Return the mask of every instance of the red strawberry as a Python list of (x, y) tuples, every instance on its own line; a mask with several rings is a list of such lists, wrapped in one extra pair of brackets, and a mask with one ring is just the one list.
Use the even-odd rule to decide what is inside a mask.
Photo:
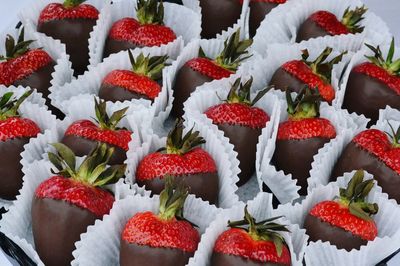
[[(256, 32), (259, 27), (261, 23), (265, 18), (267, 14), (271, 12), (273, 8), (277, 7), (278, 5), (286, 3), (286, 0), (250, 0), (249, 6), (250, 8), (249, 18), (250, 36), (251, 37), (253, 38), (255, 36)], [(240, 1), (243, 3), (243, 0)]]
[(182, 186), (182, 182), (178, 187), (173, 182), (173, 178), (169, 176), (166, 179), (165, 188), (160, 195), (160, 205), (158, 214), (149, 211), (136, 213), (126, 224), (121, 237), (120, 263), (122, 266), (127, 265), (160, 265), (160, 256), (162, 256), (162, 265), (185, 265), (193, 255), (197, 248), (200, 238), (199, 234), (192, 224), (183, 218), (183, 207), (188, 194), (188, 187)]
[(41, 183), (36, 189), (32, 204), (32, 231), (36, 249), (42, 261), (47, 265), (69, 265), (73, 258), (72, 252), (75, 248), (74, 243), (80, 239), (80, 235), (85, 232), (88, 226), (94, 224), (95, 220), (100, 219), (111, 210), (115, 198), (110, 191), (104, 190), (102, 186), (115, 182), (124, 175), (126, 165), (117, 165), (107, 168), (107, 164), (113, 152), (113, 148), (108, 149), (105, 144), (98, 144), (97, 148), (84, 160), (77, 170), (75, 155), (67, 146), (60, 144), (53, 144), (58, 154), (48, 153), (49, 159), (60, 172)]
[(294, 60), (287, 62), (276, 71), (270, 81), (270, 85), (274, 85), (275, 88), (285, 92), (288, 88), (297, 92), (306, 86), (313, 88), (318, 88), (319, 92), (323, 99), (330, 104), (335, 97), (335, 91), (331, 84), (331, 75), (333, 66), (341, 61), (343, 56), (346, 52), (342, 53), (328, 62), (325, 62), (328, 57), (332, 52), (332, 48), (327, 47), (313, 62), (307, 61), (309, 54), (307, 49), (303, 51), (302, 60)]
[(219, 104), (208, 108), (205, 112), (206, 116), (223, 131), (226, 136), (234, 146), (235, 151), (238, 153), (239, 165), (241, 172), (239, 175), (240, 180), (237, 185), (241, 185), (247, 182), (255, 171), (256, 148), (261, 131), (269, 120), (269, 116), (261, 109), (253, 105), (262, 98), (269, 89), (261, 90), (252, 102), (250, 99), (250, 90), (253, 79), (248, 80), (244, 85), (239, 77), (233, 85), (224, 103)]
[(190, 188), (191, 193), (199, 197), (212, 203), (216, 203), (218, 198), (219, 186), (218, 175), (216, 165), (213, 159), (205, 150), (198, 146), (206, 142), (200, 135), (198, 131), (194, 132), (191, 130), (183, 136), (183, 124), (182, 120), (178, 120), (173, 129), (169, 134), (167, 138), (166, 147), (156, 152), (145, 156), (138, 166), (136, 173), (136, 180), (139, 185), (144, 186), (155, 194), (159, 194), (164, 187), (164, 175), (171, 175), (183, 180)]
[(63, 4), (59, 3), (52, 3), (46, 6), (41, 12), (39, 17), (37, 30), (49, 36), (59, 40), (66, 45), (66, 50), (70, 57), (75, 75), (81, 75), (86, 71), (89, 63), (89, 54), (88, 41), (90, 33), (95, 25), (99, 15), (99, 11), (94, 6), (86, 4), (81, 4), (87, 0), (65, 0)]
[(139, 47), (148, 47), (165, 45), (173, 41), (177, 38), (172, 29), (164, 25), (164, 7), (162, 1), (159, 4), (157, 0), (138, 0), (136, 12), (137, 14), (137, 20), (132, 18), (124, 18), (114, 23), (111, 28), (104, 48), (103, 58), (105, 58), (112, 54), (123, 50), (132, 49)]
[(32, 91), (28, 91), (18, 99), (12, 99), (13, 92), (5, 93), (0, 99), (0, 150), (2, 151), (0, 155), (0, 171), (3, 175), (0, 179), (0, 199), (12, 200), (18, 195), (18, 191), (22, 186), (22, 179), (23, 175), (21, 161), (21, 154), (24, 150), (24, 145), (28, 143), (32, 137), (36, 137), (41, 131), (35, 122), (27, 118), (24, 118), (19, 115), (18, 110), (23, 101), (31, 95)]
[(364, 175), (363, 171), (359, 170), (349, 182), (347, 188), (340, 188), (340, 196), (336, 199), (329, 201), (323, 201), (317, 204), (311, 209), (306, 217), (304, 224), (307, 233), (310, 237), (310, 241), (319, 241), (317, 240), (327, 241), (341, 249), (345, 249), (349, 251), (353, 249), (359, 249), (361, 245), (366, 245), (368, 241), (372, 241), (377, 237), (378, 231), (375, 223), (371, 216), (378, 212), (378, 206), (376, 203), (372, 204), (365, 201), (366, 198), (374, 185), (373, 179), (363, 181)]
[(289, 91), (286, 91), (287, 97), (289, 119), (279, 125), (275, 151), (271, 162), (278, 170), (282, 170), (286, 174), (292, 174), (293, 178), (297, 179), (297, 183), (301, 188), (299, 192), (301, 196), (307, 194), (307, 181), (313, 158), (322, 147), (332, 139), (336, 137), (336, 130), (329, 120), (319, 117), (319, 107), (321, 99), (317, 89), (312, 89), (306, 88), (301, 91), (293, 103)]
[(128, 145), (131, 140), (131, 131), (124, 129), (118, 128), (118, 124), (125, 115), (128, 108), (125, 108), (115, 112), (109, 117), (106, 110), (106, 102), (101, 100), (98, 103), (95, 98), (96, 123), (89, 120), (80, 120), (73, 123), (68, 127), (61, 142), (71, 149), (79, 156), (83, 156), (89, 154), (96, 146), (98, 142), (102, 142), (115, 149), (113, 156), (110, 160), (110, 164), (122, 164), (126, 158), (126, 152), (129, 148)]
[(250, 57), (247, 50), (252, 43), (251, 39), (240, 41), (240, 28), (226, 40), (223, 51), (214, 59), (208, 58), (200, 46), (199, 57), (189, 60), (177, 73), (173, 90), (174, 100), (173, 107), (171, 111), (172, 115), (176, 117), (181, 117), (183, 114), (183, 104), (197, 87), (207, 82), (218, 79), (226, 78), (235, 73), (238, 69), (242, 62)]
[(111, 101), (113, 102), (130, 100), (135, 99), (147, 99), (153, 101), (159, 94), (162, 88), (162, 72), (166, 64), (167, 56), (156, 56), (152, 57), (148, 56), (146, 58), (142, 52), (136, 59), (135, 59), (129, 49), (128, 52), (132, 66), (132, 70), (115, 70), (109, 73), (104, 79), (99, 91), (99, 97), (107, 101)]
[(397, 186), (400, 185), (400, 126), (396, 133), (392, 127), (393, 132), (392, 141), (385, 132), (375, 129), (369, 129), (358, 134), (345, 148), (341, 156), (336, 163), (331, 176), (331, 180), (335, 181), (337, 177), (343, 175), (343, 173), (352, 171), (358, 169), (364, 169), (375, 176), (378, 183), (382, 188), (384, 192), (388, 193), (389, 197), (395, 199), (400, 203), (400, 193)]
[(375, 48), (367, 43), (367, 47), (374, 52), (374, 56), (366, 56), (369, 61), (356, 66), (351, 71), (346, 88), (343, 105), (349, 112), (355, 112), (360, 115), (362, 114), (371, 119), (370, 125), (374, 123), (379, 119), (379, 109), (384, 109), (387, 105), (400, 110), (400, 59), (393, 60), (395, 49), (395, 43), (393, 38), (386, 60), (385, 60), (379, 46)]
[(283, 225), (272, 222), (280, 217), (271, 218), (264, 221), (258, 222), (249, 214), (246, 205), (244, 220), (231, 222), (227, 223), (231, 228), (223, 232), (217, 239), (214, 245), (214, 251), (211, 258), (211, 264), (216, 266), (223, 265), (246, 265), (246, 262), (256, 264), (266, 263), (268, 264), (291, 265), (291, 257), (289, 249), (283, 237), (279, 232), (289, 232), (287, 228)]
[(300, 27), (297, 34), (296, 42), (299, 42), (310, 39), (329, 35), (332, 36), (343, 34), (351, 34), (359, 33), (363, 32), (364, 28), (363, 26), (360, 26), (360, 22), (364, 19), (364, 15), (368, 9), (364, 6), (358, 7), (353, 10), (347, 8), (344, 13), (342, 20), (340, 22), (334, 14), (328, 11), (318, 11), (312, 14)]

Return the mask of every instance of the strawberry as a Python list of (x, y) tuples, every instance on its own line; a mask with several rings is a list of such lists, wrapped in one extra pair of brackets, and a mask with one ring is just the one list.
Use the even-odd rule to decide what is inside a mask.
[(256, 222), (255, 218), (252, 217), (248, 211), (246, 205), (244, 219), (239, 221), (228, 222), (229, 229), (219, 235), (214, 245), (213, 253), (211, 259), (211, 265), (219, 266), (220, 265), (246, 265), (251, 262), (253, 263), (250, 265), (267, 264), (291, 265), (291, 258), (290, 251), (283, 237), (279, 232), (290, 232), (284, 225), (280, 225), (274, 222), (278, 217), (271, 218), (260, 222)]
[(124, 118), (128, 107), (115, 112), (109, 117), (106, 110), (106, 102), (101, 100), (98, 102), (95, 98), (95, 111), (97, 120), (93, 122), (89, 120), (79, 120), (71, 124), (67, 129), (61, 142), (73, 150), (73, 152), (79, 156), (83, 156), (89, 154), (96, 146), (97, 142), (105, 143), (110, 147), (114, 147), (115, 150), (110, 160), (110, 164), (122, 164), (126, 158), (126, 152), (129, 148), (128, 145), (131, 140), (132, 132), (126, 129), (119, 128), (118, 125), (122, 118)]
[(41, 130), (35, 122), (28, 118), (21, 117), (18, 110), (23, 101), (31, 95), (32, 91), (28, 91), (18, 99), (12, 99), (13, 92), (4, 93), (0, 100), (0, 150), (2, 151), (0, 157), (0, 171), (2, 174), (2, 178), (0, 178), (0, 199), (13, 200), (18, 194), (19, 189), (22, 187), (22, 179), (23, 175), (21, 162), (21, 154), (24, 150), (24, 145), (28, 143), (30, 139), (35, 137), (39, 134)]
[(400, 183), (400, 126), (396, 132), (392, 127), (393, 135), (389, 138), (388, 134), (376, 129), (365, 130), (354, 137), (352, 141), (346, 146), (334, 167), (331, 177), (331, 181), (335, 181), (337, 177), (343, 175), (343, 173), (352, 171), (358, 169), (364, 169), (375, 176), (375, 178), (385, 193), (388, 193), (389, 197), (394, 199), (400, 202), (400, 194), (397, 188)]
[(183, 103), (188, 99), (190, 95), (196, 88), (204, 83), (229, 77), (237, 71), (242, 62), (250, 57), (247, 50), (253, 41), (249, 39), (241, 41), (240, 38), (240, 29), (239, 29), (229, 37), (229, 39), (225, 40), (223, 51), (214, 59), (207, 58), (201, 46), (199, 50), (199, 57), (192, 59), (185, 63), (183, 67), (177, 72), (173, 89), (174, 102), (171, 114), (176, 117), (181, 117), (183, 114)]
[(360, 7), (356, 7), (353, 11), (348, 7), (344, 12), (344, 13), (342, 18), (340, 22), (337, 17), (332, 13), (328, 11), (318, 11), (314, 13), (304, 22), (302, 24), (298, 30), (296, 42), (299, 42), (314, 38), (325, 36), (332, 36), (344, 34), (354, 34), (363, 32), (364, 28), (363, 26), (360, 26), (360, 22), (364, 19), (365, 14), (368, 9), (364, 6)]
[(132, 66), (132, 70), (115, 70), (109, 73), (104, 79), (99, 91), (99, 97), (107, 101), (117, 102), (118, 101), (122, 102), (127, 100), (129, 101), (133, 99), (147, 99), (153, 101), (159, 94), (162, 88), (162, 71), (167, 64), (165, 63), (169, 56), (153, 56), (155, 57), (146, 56), (142, 53), (135, 59), (129, 49), (128, 51), (129, 56)]
[(221, 130), (234, 146), (234, 150), (238, 153), (239, 165), (241, 172), (239, 175), (240, 180), (237, 185), (241, 185), (247, 182), (255, 171), (256, 148), (261, 131), (269, 120), (268, 114), (261, 109), (254, 106), (256, 102), (262, 98), (269, 89), (261, 90), (252, 102), (250, 99), (250, 90), (253, 80), (252, 78), (244, 84), (240, 83), (242, 79), (238, 78), (233, 85), (226, 99), (223, 103), (210, 107), (205, 111), (205, 115)]
[(198, 131), (190, 130), (183, 136), (183, 124), (182, 120), (177, 120), (176, 124), (167, 137), (166, 146), (158, 151), (145, 156), (139, 164), (136, 171), (136, 181), (140, 186), (144, 186), (155, 194), (159, 194), (164, 187), (164, 175), (171, 175), (182, 181), (190, 187), (190, 192), (203, 199), (215, 204), (218, 198), (219, 186), (217, 168), (213, 159), (205, 150), (198, 146), (206, 142), (200, 135)]
[(114, 23), (109, 32), (104, 49), (103, 58), (105, 58), (112, 54), (123, 50), (132, 49), (139, 47), (149, 47), (165, 45), (175, 40), (177, 37), (172, 29), (164, 25), (164, 7), (162, 1), (159, 4), (157, 0), (138, 0), (136, 9), (137, 19), (131, 18), (124, 18)]
[(175, 184), (171, 176), (167, 176), (164, 188), (159, 197), (160, 202), (158, 215), (150, 211), (136, 213), (126, 224), (123, 230), (121, 237), (120, 265), (160, 265), (160, 256), (162, 259), (162, 265), (185, 265), (196, 250), (200, 239), (199, 233), (190, 222), (186, 221), (183, 216), (183, 207), (188, 194), (189, 188), (184, 186), (183, 183)]
[(126, 165), (117, 165), (106, 168), (115, 148), (107, 148), (106, 144), (100, 144), (88, 155), (77, 170), (75, 154), (67, 147), (60, 143), (52, 144), (58, 153), (48, 153), (50, 160), (58, 171), (51, 177), (40, 184), (35, 191), (32, 203), (32, 229), (35, 247), (42, 261), (47, 265), (69, 265), (73, 258), (72, 252), (75, 248), (74, 244), (86, 230), (89, 225), (93, 225), (97, 219), (101, 219), (103, 215), (108, 214), (114, 203), (114, 197), (112, 193), (102, 188), (105, 185), (114, 183), (124, 175)]
[(249, 23), (250, 37), (254, 37), (256, 33), (257, 30), (264, 19), (272, 10), (273, 9), (279, 5), (282, 4), (286, 3), (287, 0), (250, 0), (249, 6), (250, 8), (249, 19)]
[(293, 102), (291, 97), (289, 91), (286, 91), (289, 117), (287, 121), (283, 122), (279, 125), (276, 143), (276, 147), (271, 162), (278, 170), (282, 170), (286, 174), (292, 174), (293, 178), (297, 179), (297, 183), (301, 188), (299, 192), (301, 196), (307, 194), (307, 181), (313, 158), (322, 147), (332, 139), (336, 137), (336, 130), (329, 120), (319, 117), (320, 96), (317, 89), (304, 88)]
[(377, 236), (378, 231), (375, 223), (371, 216), (378, 212), (378, 205), (366, 202), (365, 199), (375, 184), (373, 179), (363, 181), (364, 175), (363, 171), (359, 170), (349, 182), (347, 188), (340, 188), (340, 193), (339, 197), (333, 200), (329, 200), (320, 202), (311, 208), (305, 219), (304, 226), (306, 232), (310, 237), (310, 241), (319, 241), (317, 240), (327, 241), (341, 249), (345, 249), (349, 251), (353, 249), (359, 249), (362, 245), (366, 245), (368, 241), (373, 241)]
[(66, 45), (66, 51), (70, 56), (75, 75), (81, 75), (86, 71), (89, 63), (89, 52), (88, 41), (91, 32), (96, 24), (99, 15), (99, 11), (94, 6), (86, 4), (81, 4), (87, 0), (64, 0), (64, 3), (49, 3), (41, 12), (38, 21), (37, 31), (59, 40)]
[(365, 56), (369, 61), (360, 64), (354, 67), (350, 73), (346, 89), (343, 103), (343, 107), (350, 112), (355, 112), (360, 115), (364, 115), (371, 120), (370, 124), (375, 123), (379, 117), (379, 109), (384, 109), (387, 105), (400, 110), (400, 58), (395, 60), (393, 59), (395, 51), (395, 43), (393, 38), (385, 61), (380, 46), (375, 47), (367, 44), (365, 45), (374, 52), (374, 56)]
[(293, 60), (285, 63), (276, 71), (271, 79), (270, 84), (274, 86), (277, 89), (284, 91), (288, 88), (297, 92), (306, 86), (314, 88), (318, 88), (323, 99), (330, 104), (335, 97), (335, 91), (331, 84), (331, 75), (333, 66), (341, 61), (343, 56), (346, 52), (342, 53), (328, 62), (325, 62), (334, 49), (328, 47), (312, 62), (306, 60), (310, 57), (307, 49), (302, 51), (302, 60)]

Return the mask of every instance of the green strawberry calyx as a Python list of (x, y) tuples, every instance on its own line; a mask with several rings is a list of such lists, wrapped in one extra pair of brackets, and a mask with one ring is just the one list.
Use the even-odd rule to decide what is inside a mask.
[(0, 55), (0, 61), (6, 61), (17, 58), (23, 55), (30, 50), (29, 47), (34, 41), (35, 40), (29, 40), (25, 41), (24, 38), (24, 28), (22, 28), (17, 41), (16, 43), (15, 40), (11, 35), (7, 35), (5, 42), (6, 54), (4, 55)]
[(375, 47), (369, 44), (365, 44), (370, 50), (374, 52), (374, 56), (365, 56), (368, 60), (379, 67), (380, 67), (386, 70), (389, 74), (397, 76), (400, 76), (400, 58), (394, 60), (395, 48), (395, 41), (393, 37), (386, 59), (383, 56), (383, 54), (380, 48), (380, 46)]
[(183, 216), (183, 209), (185, 201), (189, 193), (189, 187), (182, 182), (175, 182), (173, 177), (168, 175), (164, 177), (165, 182), (165, 186), (164, 190), (160, 194), (160, 198), (159, 217), (164, 220), (170, 220), (175, 218), (179, 220), (185, 220)]
[(272, 241), (274, 244), (279, 258), (282, 254), (282, 248), (285, 243), (284, 237), (279, 232), (289, 232), (285, 225), (282, 225), (275, 222), (274, 221), (282, 217), (282, 216), (270, 218), (259, 222), (256, 222), (255, 218), (251, 216), (248, 210), (246, 205), (244, 210), (245, 214), (243, 220), (235, 221), (228, 221), (228, 226), (232, 228), (236, 228), (244, 230), (250, 235), (250, 237), (256, 241)]
[(143, 53), (140, 53), (135, 59), (132, 54), (132, 53), (129, 49), (128, 52), (130, 60), (130, 61), (132, 65), (132, 71), (137, 74), (139, 75), (146, 76), (153, 80), (159, 80), (162, 76), (162, 72), (164, 68), (168, 65), (166, 61), (168, 60), (168, 56), (167, 55), (163, 56), (156, 56), (150, 57), (150, 55), (146, 56), (145, 57)]
[(359, 25), (360, 23), (364, 18), (365, 13), (369, 9), (364, 6), (358, 7), (351, 11), (349, 6), (344, 12), (344, 14), (341, 23), (346, 26), (349, 31), (350, 32), (354, 34), (363, 32), (363, 31), (365, 27)]
[(199, 136), (199, 131), (193, 132), (193, 128), (183, 135), (183, 120), (178, 118), (173, 128), (169, 133), (167, 137), (166, 147), (159, 150), (159, 152), (164, 152), (168, 154), (172, 154), (183, 155), (192, 150), (200, 145), (206, 143), (203, 137)]
[(400, 125), (397, 130), (398, 131), (395, 131), (392, 125), (388, 122), (390, 128), (392, 133), (387, 133), (387, 135), (393, 139), (392, 144), (394, 148), (400, 148)]
[(377, 213), (379, 209), (378, 205), (375, 203), (369, 203), (365, 201), (365, 199), (374, 186), (374, 179), (364, 180), (364, 171), (359, 169), (348, 183), (347, 188), (339, 188), (340, 195), (337, 201), (345, 207), (349, 208), (350, 213), (364, 220), (368, 221), (372, 220), (371, 216)]
[(290, 120), (299, 120), (309, 118), (316, 118), (320, 116), (319, 109), (320, 109), (320, 105), (322, 98), (317, 88), (313, 89), (307, 86), (301, 90), (293, 101), (290, 90), (286, 90), (287, 110)]
[(164, 25), (164, 8), (163, 3), (162, 1), (154, 0), (138, 0), (137, 2), (137, 6), (136, 10), (137, 14), (137, 18), (140, 24), (144, 25), (149, 24), (153, 24)]
[(19, 99), (11, 97), (15, 94), (12, 92), (8, 92), (3, 95), (0, 99), (0, 120), (5, 120), (12, 117), (16, 117), (20, 115), (19, 114), (18, 110), (20, 106), (33, 92), (33, 90), (28, 90), (30, 91), (25, 92)]
[(98, 102), (94, 96), (95, 105), (95, 109), (96, 119), (95, 119), (101, 129), (108, 130), (116, 130), (121, 129), (117, 127), (119, 123), (126, 115), (126, 113), (129, 108), (129, 107), (124, 108), (120, 110), (114, 112), (110, 117), (107, 112), (107, 106), (106, 101), (100, 99)]
[(305, 64), (309, 66), (313, 73), (320, 77), (326, 84), (330, 84), (331, 82), (331, 78), (333, 66), (341, 61), (344, 55), (348, 53), (345, 51), (340, 54), (329, 61), (326, 61), (328, 57), (329, 57), (333, 50), (331, 47), (326, 47), (320, 55), (313, 61), (308, 61), (309, 55), (308, 49), (302, 50), (302, 60)]
[(115, 165), (108, 167), (107, 165), (114, 151), (114, 147), (108, 148), (107, 144), (102, 143), (98, 143), (96, 148), (87, 156), (78, 168), (76, 166), (76, 157), (72, 150), (63, 144), (61, 143), (56, 143), (51, 145), (56, 149), (56, 153), (49, 152), (48, 157), (50, 161), (56, 168), (59, 172), (52, 171), (52, 173), (66, 177), (93, 187), (101, 187), (110, 184), (116, 183), (120, 178), (124, 176), (126, 168), (126, 164), (119, 165)]
[(65, 0), (63, 3), (64, 8), (68, 9), (77, 7), (78, 6), (87, 0)]

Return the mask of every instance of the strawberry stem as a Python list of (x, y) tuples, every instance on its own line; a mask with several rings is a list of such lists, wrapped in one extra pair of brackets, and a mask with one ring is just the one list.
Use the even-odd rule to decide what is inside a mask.
[(77, 7), (78, 6), (87, 0), (65, 0), (63, 4), (64, 8), (68, 9)]
[(384, 59), (383, 54), (381, 50), (379, 45), (375, 47), (369, 44), (365, 44), (370, 50), (374, 52), (374, 56), (365, 56), (368, 60), (379, 67), (383, 68), (384, 69), (391, 75), (393, 75), (400, 76), (400, 58), (393, 61), (393, 59), (395, 52), (395, 41), (393, 37), (391, 43), (386, 59)]
[(164, 25), (164, 10), (163, 3), (162, 1), (158, 2), (158, 0), (138, 0), (137, 3), (137, 7), (136, 9), (137, 13), (137, 17), (140, 24), (144, 25), (149, 24), (153, 24)]
[(227, 103), (240, 103), (251, 106), (255, 105), (272, 87), (270, 86), (258, 92), (256, 96), (251, 102), (250, 98), (250, 91), (253, 81), (253, 77), (250, 77), (244, 84), (241, 82), (241, 78), (236, 79), (231, 88), (226, 99), (227, 100), (221, 100)]
[(106, 101), (102, 100), (97, 101), (96, 97), (94, 97), (95, 105), (96, 122), (98, 123), (100, 128), (106, 130), (119, 130), (118, 125), (121, 120), (126, 116), (126, 113), (129, 108), (129, 107), (124, 108), (120, 110), (116, 111), (109, 117), (107, 113), (106, 106)]
[(392, 139), (393, 140), (392, 144), (394, 148), (400, 148), (400, 125), (397, 130), (396, 132), (393, 127), (389, 121), (388, 123), (391, 129), (392, 133), (392, 134), (387, 133)]
[(313, 89), (307, 86), (308, 87), (303, 88), (297, 96), (293, 102), (290, 90), (286, 90), (286, 98), (288, 107), (287, 111), (291, 120), (299, 120), (309, 118), (315, 118), (320, 116), (319, 111), (320, 105), (322, 98), (317, 88)]
[(149, 55), (145, 57), (143, 53), (142, 53), (135, 58), (137, 59), (134, 58), (130, 50), (128, 50), (130, 61), (132, 65), (132, 71), (137, 74), (140, 75), (146, 76), (152, 79), (153, 80), (157, 80), (161, 78), (163, 69), (168, 65), (166, 62), (168, 60), (168, 56), (167, 55), (163, 56), (156, 56), (150, 57), (150, 55)]
[(165, 182), (165, 186), (164, 190), (160, 193), (160, 198), (159, 217), (164, 220), (170, 220), (174, 218), (183, 219), (183, 207), (186, 199), (189, 193), (189, 187), (185, 186), (183, 182), (175, 183), (173, 177), (168, 175), (164, 178)]
[(350, 10), (349, 6), (345, 11), (341, 23), (346, 26), (349, 31), (350, 32), (354, 34), (363, 32), (363, 31), (365, 27), (359, 25), (362, 20), (364, 19), (364, 15), (368, 9), (364, 5), (360, 7), (356, 7), (354, 10)]
[(11, 97), (15, 94), (12, 92), (8, 92), (3, 95), (0, 99), (0, 120), (4, 120), (8, 118), (13, 117), (19, 116), (19, 115), (18, 111), (20, 106), (33, 92), (33, 90), (30, 90), (26, 92), (18, 99)]
[(15, 43), (15, 39), (10, 35), (7, 35), (5, 42), (6, 53), (5, 57), (4, 55), (0, 55), (0, 61), (14, 59), (24, 54), (30, 50), (29, 47), (34, 41), (35, 40), (30, 40), (24, 41), (24, 28), (22, 28), (18, 38), (17, 43)]

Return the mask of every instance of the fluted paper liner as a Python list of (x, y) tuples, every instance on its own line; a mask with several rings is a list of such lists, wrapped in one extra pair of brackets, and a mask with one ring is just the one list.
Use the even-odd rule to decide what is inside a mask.
[[(211, 265), (210, 261), (213, 251), (214, 244), (220, 234), (229, 229), (227, 228), (228, 221), (242, 220), (244, 216), (244, 210), (245, 204), (241, 202), (240, 204), (229, 209), (222, 211), (210, 225), (202, 237), (198, 248), (194, 256), (190, 260), (188, 264), (190, 266), (202, 266)], [(288, 220), (284, 218), (279, 218), (278, 223), (286, 225), (290, 232), (281, 233), (291, 253), (291, 265), (295, 266), (298, 265), (302, 265), (303, 256), (308, 237), (305, 234), (305, 230), (298, 227), (298, 225), (290, 224)], [(258, 221), (264, 220), (273, 217), (272, 199), (272, 195), (268, 193), (260, 193), (252, 200), (247, 202), (248, 210), (251, 215)]]
[[(378, 230), (378, 237), (373, 241), (369, 241), (367, 245), (362, 247), (358, 250), (354, 249), (349, 252), (343, 249), (339, 249), (328, 242), (319, 241), (310, 243), (306, 248), (305, 260), (307, 265), (347, 265), (351, 266), (356, 265), (374, 265), (382, 260), (397, 250), (400, 236), (399, 231), (398, 222), (400, 218), (400, 209), (396, 203), (392, 200), (388, 200), (387, 194), (381, 193), (381, 188), (376, 184), (367, 198), (367, 202), (373, 202), (379, 204), (379, 210), (377, 214), (373, 216)], [(346, 187), (348, 182), (354, 176), (355, 170), (351, 173), (347, 173), (336, 182), (330, 183), (325, 186), (317, 186), (299, 205), (298, 203), (293, 206), (290, 204), (280, 205), (276, 211), (276, 215), (284, 215), (293, 223), (295, 223), (302, 227), (307, 213), (318, 203), (325, 200), (330, 200), (339, 195), (339, 187)], [(373, 178), (368, 172), (365, 178), (369, 179)]]
[[(275, 43), (294, 43), (297, 36), (297, 31), (301, 24), (313, 13), (320, 10), (326, 10), (336, 15), (339, 20), (343, 17), (344, 12), (347, 7), (353, 8), (362, 6), (362, 2), (358, 0), (344, 0), (330, 1), (308, 0), (301, 0), (297, 1), (291, 1), (284, 5), (281, 5), (275, 8), (274, 12), (267, 16), (261, 24), (254, 39), (253, 49), (264, 56), (270, 53), (267, 50), (268, 45)], [(352, 34), (347, 34), (350, 39), (357, 38), (375, 43), (389, 42), (391, 38), (389, 30), (385, 22), (371, 11), (367, 11), (365, 15), (365, 19), (361, 21), (361, 25), (366, 27), (362, 33)], [(343, 36), (328, 36), (316, 38), (320, 41), (331, 39), (336, 39)]]
[(395, 125), (397, 122), (397, 127), (400, 126), (400, 110), (395, 109), (388, 106), (385, 109), (381, 110), (380, 111), (380, 115), (377, 124), (378, 127), (383, 127), (389, 122), (395, 129), (396, 127), (396, 125)]

